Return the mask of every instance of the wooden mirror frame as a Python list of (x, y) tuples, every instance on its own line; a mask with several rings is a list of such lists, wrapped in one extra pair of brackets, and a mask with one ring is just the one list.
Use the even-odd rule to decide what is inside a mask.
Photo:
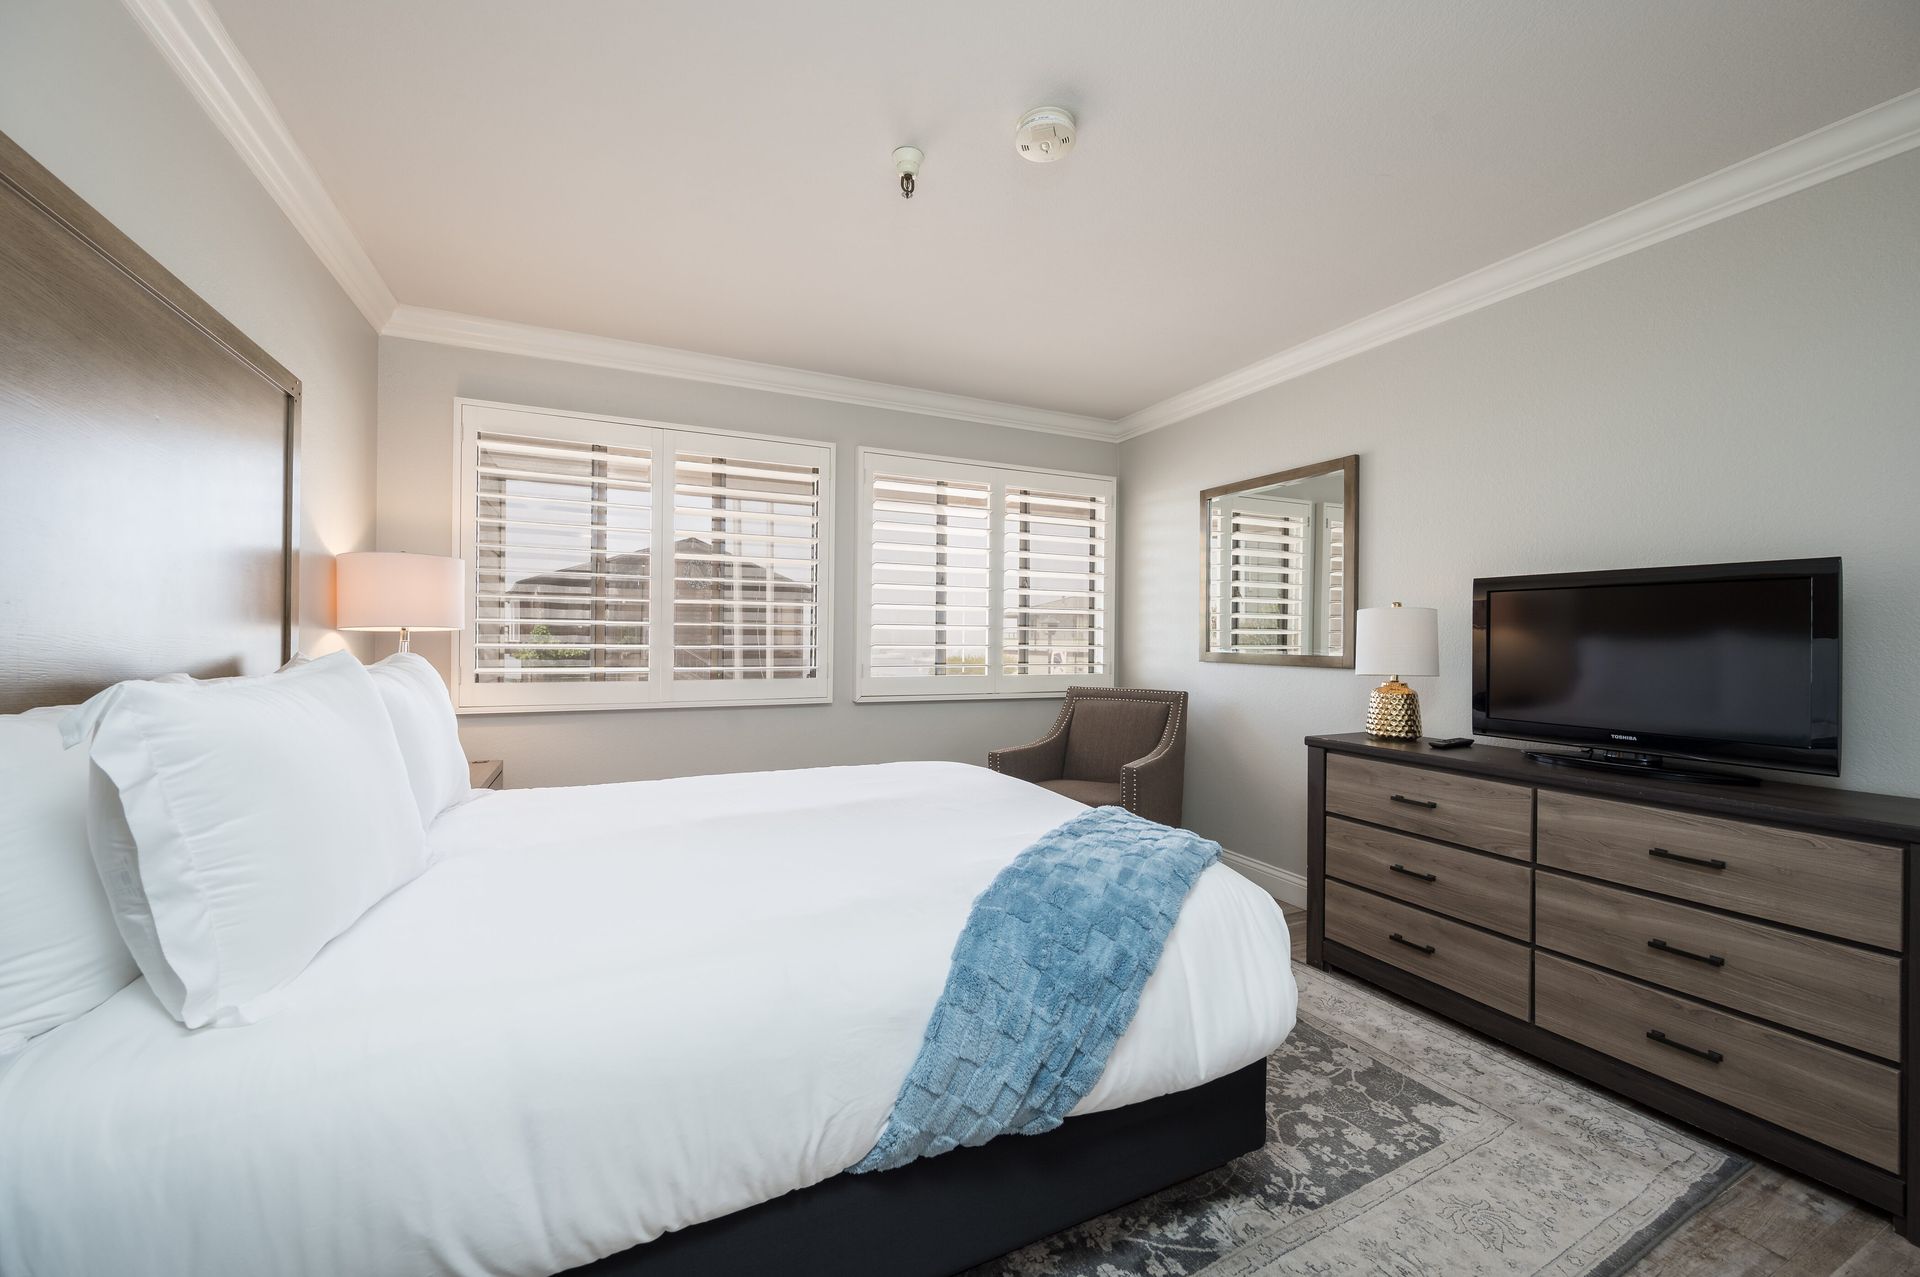
[[(1359, 455), (1350, 455), (1203, 490), (1200, 495), (1200, 659), (1213, 662), (1354, 669), (1356, 659), (1352, 639), (1359, 561)], [(1208, 608), (1212, 501), (1217, 498), (1285, 482), (1311, 478), (1334, 473), (1343, 474), (1345, 519), (1344, 582), (1345, 632), (1349, 638), (1339, 655), (1275, 654), (1215, 651), (1210, 649)]]

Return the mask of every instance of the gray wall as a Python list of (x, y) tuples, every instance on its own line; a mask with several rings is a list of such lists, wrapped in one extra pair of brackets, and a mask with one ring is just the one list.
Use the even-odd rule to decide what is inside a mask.
[[(508, 786), (541, 786), (907, 759), (982, 761), (989, 748), (1025, 742), (1043, 733), (1057, 711), (1057, 700), (980, 703), (855, 704), (858, 445), (882, 446), (986, 461), (1112, 474), (1118, 459), (1115, 445), (660, 377), (385, 338), (380, 357), (378, 495), (380, 548), (445, 554), (453, 551), (454, 398), (466, 397), (817, 440), (838, 444), (834, 533), (834, 704), (761, 708), (660, 708), (641, 710), (462, 716), (461, 735), (471, 757), (504, 759)], [(452, 641), (445, 635), (420, 635), (413, 646), (447, 674)]]
[[(1363, 455), (1361, 604), (1400, 600), (1442, 609), (1444, 675), (1421, 686), (1431, 731), (1467, 730), (1467, 585), (1478, 574), (1819, 554), (1846, 556), (1847, 785), (1920, 794), (1920, 504), (1913, 495), (1920, 468), (1920, 155), (1908, 154), (1539, 290), (1120, 446), (409, 342), (381, 342), (115, 0), (10, 0), (0, 7), (0, 127), (304, 380), (302, 647), (333, 647), (331, 555), (374, 544), (377, 367), (379, 545), (445, 553), (451, 525), (453, 397), (463, 395), (830, 440), (841, 444), (844, 476), (860, 443), (1121, 475), (1121, 670), (1126, 681), (1194, 691), (1189, 821), (1238, 850), (1298, 871), (1303, 857), (1304, 734), (1357, 727), (1369, 681), (1340, 672), (1201, 664), (1196, 658), (1200, 555), (1193, 507), (1201, 488), (1356, 450)], [(1054, 703), (852, 705), (855, 508), (839, 502), (835, 705), (470, 717), (462, 725), (471, 751), (508, 760), (511, 784), (548, 784), (908, 757), (978, 758), (990, 746), (1031, 738), (1051, 719)], [(427, 635), (419, 646), (445, 667), (447, 641)]]
[(117, 0), (6, 0), (0, 7), (0, 128), (303, 381), (300, 646), (313, 653), (341, 646), (345, 637), (333, 631), (333, 554), (372, 547), (377, 339), (372, 329)]
[(1304, 870), (1305, 734), (1359, 730), (1370, 680), (1343, 671), (1204, 664), (1196, 659), (1201, 573), (1195, 502), (1201, 488), (1353, 452), (1361, 454), (1360, 605), (1401, 601), (1440, 609), (1442, 676), (1416, 680), (1429, 734), (1466, 734), (1470, 724), (1469, 583), (1477, 575), (1825, 555), (1845, 557), (1845, 785), (1920, 795), (1920, 219), (1920, 154), (1906, 154), (1122, 444), (1123, 679), (1193, 692), (1187, 799), (1189, 823), (1235, 850), (1297, 872)]

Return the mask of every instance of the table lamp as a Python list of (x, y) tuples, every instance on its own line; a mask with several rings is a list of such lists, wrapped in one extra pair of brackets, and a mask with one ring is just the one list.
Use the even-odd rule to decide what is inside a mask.
[(1403, 676), (1434, 676), (1438, 674), (1437, 610), (1429, 608), (1405, 608), (1397, 601), (1387, 608), (1360, 608), (1356, 614), (1356, 675), (1387, 676), (1388, 681), (1374, 688), (1370, 696), (1366, 724), (1367, 735), (1378, 738), (1413, 740), (1422, 734), (1417, 693), (1399, 679)]
[(337, 629), (360, 631), (397, 631), (400, 635), (399, 651), (410, 651), (410, 633), (415, 630), (456, 631), (465, 627), (465, 564), (460, 558), (397, 552), (352, 552), (336, 557)]

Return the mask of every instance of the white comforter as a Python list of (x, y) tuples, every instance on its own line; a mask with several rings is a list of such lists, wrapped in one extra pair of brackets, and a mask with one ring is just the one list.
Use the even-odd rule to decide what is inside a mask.
[[(41, 1038), (0, 1074), (0, 1274), (32, 1275), (549, 1274), (821, 1180), (859, 1159), (874, 1142), (915, 1053), (971, 901), (1018, 851), (1081, 808), (1070, 800), (971, 766), (911, 763), (483, 794), (435, 823), (433, 868), (379, 905), (319, 956), (271, 1019), (240, 1029), (183, 1030), (138, 981), (86, 1016)], [(1271, 899), (1219, 865), (1197, 882), (1132, 1025), (1080, 1113), (1115, 1107), (1212, 1080), (1263, 1056), (1289, 1033), (1296, 1009), (1285, 924)]]

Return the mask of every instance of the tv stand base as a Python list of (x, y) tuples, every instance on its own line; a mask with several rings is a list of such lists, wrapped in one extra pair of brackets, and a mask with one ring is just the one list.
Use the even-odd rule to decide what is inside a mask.
[(1761, 784), (1760, 778), (1744, 774), (1710, 771), (1666, 766), (1663, 756), (1589, 749), (1576, 753), (1567, 753), (1532, 750), (1524, 751), (1527, 758), (1535, 762), (1558, 766), (1566, 766), (1625, 772), (1662, 779), (1701, 784), (1741, 786)]

